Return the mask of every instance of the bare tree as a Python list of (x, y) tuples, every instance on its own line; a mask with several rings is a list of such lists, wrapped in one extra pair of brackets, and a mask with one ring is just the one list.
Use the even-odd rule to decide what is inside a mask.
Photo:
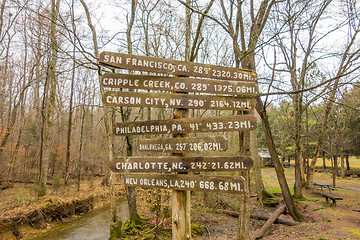
[(339, 88), (340, 79), (344, 76), (352, 73), (359, 69), (359, 65), (355, 63), (360, 57), (360, 49), (357, 43), (359, 37), (360, 27), (360, 20), (359, 9), (357, 8), (356, 1), (351, 0), (347, 0), (343, 2), (345, 2), (347, 10), (348, 28), (348, 36), (346, 45), (341, 57), (340, 63), (335, 76), (331, 79), (333, 82), (329, 92), (325, 106), (325, 113), (324, 113), (322, 126), (318, 136), (319, 136), (317, 145), (316, 146), (309, 170), (309, 176), (307, 180), (307, 185), (313, 181), (315, 167), (320, 150), (324, 142), (325, 134), (327, 130), (328, 126), (328, 122), (329, 116), (335, 100), (336, 94), (338, 92)]
[(52, 0), (51, 5), (51, 13), (50, 36), (51, 59), (49, 63), (49, 67), (47, 75), (48, 80), (49, 84), (49, 93), (47, 102), (46, 106), (46, 121), (43, 122), (44, 133), (44, 137), (43, 157), (41, 163), (39, 181), (40, 179), (40, 184), (43, 190), (42, 194), (46, 195), (47, 185), (48, 168), (50, 156), (50, 137), (52, 126), (53, 117), (53, 113), (55, 109), (55, 98), (57, 82), (56, 66), (57, 62), (58, 54), (58, 41), (56, 35), (56, 28), (59, 12), (60, 0)]
[[(283, 4), (279, 4), (276, 13), (277, 17), (274, 21), (280, 26), (275, 30), (281, 34), (275, 36), (277, 45), (279, 46), (285, 63), (284, 64), (290, 76), (290, 82), (294, 93), (291, 95), (294, 109), (294, 127), (295, 149), (295, 180), (294, 195), (297, 199), (302, 197), (302, 190), (305, 181), (303, 164), (301, 135), (303, 134), (302, 125), (302, 116), (308, 105), (316, 100), (319, 95), (316, 95), (304, 105), (304, 89), (308, 87), (308, 83), (306, 79), (313, 63), (310, 58), (314, 52), (315, 47), (321, 37), (317, 37), (317, 31), (320, 20), (331, 1), (323, 1), (317, 5), (311, 0), (307, 1), (295, 2), (288, 0)], [(302, 63), (300, 69), (297, 67), (300, 56), (302, 56)], [(284, 10), (286, 11), (280, 11), (280, 8)]]
[[(110, 233), (111, 235), (119, 233), (119, 228), (121, 228), (122, 224), (117, 214), (116, 205), (116, 199), (114, 185), (114, 174), (111, 170), (110, 175), (110, 192), (111, 212), (111, 216)], [(114, 141), (112, 131), (112, 126), (111, 119), (109, 115), (109, 107), (104, 106), (103, 110), (104, 120), (104, 125), (105, 127), (108, 152), (108, 156), (107, 156), (110, 162), (114, 157), (114, 151), (113, 147), (114, 145)], [(101, 76), (101, 70), (100, 66), (98, 62), (99, 56), (99, 50), (97, 36), (95, 28), (92, 22), (89, 10), (84, 0), (80, 0), (85, 12), (87, 19), (88, 26), (91, 30), (94, 50), (94, 54), (97, 60), (96, 63), (99, 81)], [(104, 94), (104, 89), (100, 88), (102, 94)]]

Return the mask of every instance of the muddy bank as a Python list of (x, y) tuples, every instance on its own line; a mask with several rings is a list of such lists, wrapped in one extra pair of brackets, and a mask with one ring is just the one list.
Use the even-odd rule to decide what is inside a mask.
[[(82, 199), (74, 200), (67, 202), (62, 202), (58, 200), (50, 200), (46, 201), (45, 206), (25, 214), (16, 216), (11, 218), (0, 219), (0, 239), (19, 239), (24, 238), (52, 225), (59, 223), (62, 223), (88, 212), (93, 209), (109, 202), (109, 194), (102, 194), (104, 195), (92, 196)], [(120, 196), (124, 194), (120, 192), (121, 193), (116, 194)]]

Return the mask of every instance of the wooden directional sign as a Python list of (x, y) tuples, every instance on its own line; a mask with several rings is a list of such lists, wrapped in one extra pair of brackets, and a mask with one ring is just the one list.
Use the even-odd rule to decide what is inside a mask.
[(211, 176), (189, 175), (168, 175), (163, 174), (159, 175), (151, 174), (132, 174), (130, 175), (125, 175), (124, 177), (126, 186), (133, 187), (158, 188), (166, 189), (183, 190), (189, 190), (206, 191), (228, 193), (240, 194), (245, 193), (244, 185), (245, 181), (245, 178), (241, 176)]
[(152, 134), (167, 134), (184, 133), (207, 132), (215, 132), (238, 131), (248, 131), (256, 129), (257, 123), (256, 117), (252, 115), (237, 115), (235, 116), (223, 116), (219, 117), (197, 118), (187, 118), (167, 120), (158, 120), (134, 122), (115, 123), (114, 130), (114, 135), (129, 135)]
[(180, 153), (187, 152), (196, 152), (219, 151), (225, 151), (228, 146), (228, 142), (225, 138), (221, 136), (215, 137), (208, 137), (186, 138), (177, 138), (165, 139), (161, 138), (155, 139), (141, 139), (138, 145), (138, 149), (141, 151), (164, 152)]
[(173, 60), (133, 55), (109, 52), (101, 52), (99, 63), (106, 66), (131, 70), (144, 71), (167, 74), (188, 76), (218, 79), (244, 81), (256, 81), (257, 77), (256, 73), (250, 70), (242, 70), (237, 68), (220, 66), (205, 64)]
[(125, 74), (105, 73), (101, 78), (100, 82), (103, 87), (116, 88), (137, 89), (154, 90), (171, 91), (194, 92), (203, 93), (226, 94), (230, 95), (253, 96), (258, 95), (258, 85), (254, 82), (232, 81), (205, 79), (181, 77), (166, 77), (162, 76), (140, 75)]
[(110, 162), (109, 165), (110, 169), (115, 172), (170, 172), (189, 172), (212, 171), (237, 171), (244, 170), (249, 171), (253, 165), (253, 158), (244, 156), (238, 157), (193, 157), (175, 156), (153, 157), (145, 157), (123, 157), (117, 158)]
[(111, 106), (120, 106), (143, 107), (173, 108), (196, 109), (206, 109), (229, 110), (236, 110), (247, 111), (254, 108), (254, 99), (243, 98), (223, 96), (198, 95), (190, 94), (180, 94), (158, 93), (134, 92), (105, 92), (102, 98), (104, 105)]

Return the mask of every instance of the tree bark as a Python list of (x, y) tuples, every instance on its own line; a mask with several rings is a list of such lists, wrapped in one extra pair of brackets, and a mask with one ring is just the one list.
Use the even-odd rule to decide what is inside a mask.
[(343, 150), (341, 150), (341, 176), (344, 180), (345, 176), (345, 164)]
[(2, 0), (1, 6), (0, 9), (0, 36), (4, 35), (2, 34), (3, 32), (2, 33), (3, 25), (3, 21), (4, 23), (3, 19), (4, 13), (5, 8), (6, 0)]
[[(277, 218), (274, 222), (276, 224), (281, 224), (289, 226), (295, 226), (300, 224), (302, 223), (291, 221), (285, 220), (281, 218)], [(237, 212), (225, 210), (219, 209), (220, 210), (215, 210), (217, 211), (226, 214), (235, 218), (237, 218), (239, 217), (239, 213)], [(254, 214), (250, 215), (250, 218), (260, 220), (267, 221), (269, 218), (269, 216), (265, 215), (252, 215)]]
[(262, 102), (261, 98), (258, 96), (256, 99), (256, 109), (261, 117), (266, 139), (267, 144), (275, 169), (279, 183), (284, 199), (285, 203), (290, 214), (295, 221), (302, 221), (304, 217), (302, 213), (298, 209), (290, 193), (290, 192), (285, 175), (283, 167), (278, 157), (270, 128), (270, 124), (269, 124), (265, 109)]
[(83, 146), (83, 136), (85, 120), (86, 113), (85, 102), (85, 96), (83, 96), (84, 100), (82, 108), (81, 128), (80, 133), (80, 140), (79, 155), (77, 165), (77, 175), (78, 179), (77, 184), (77, 191), (80, 191), (81, 173), (81, 162)]
[(337, 169), (337, 157), (335, 154), (333, 157), (333, 168), (332, 175), (333, 185), (334, 189), (336, 187), (336, 183)]
[(75, 27), (74, 10), (74, 2), (72, 2), (72, 10), (71, 14), (72, 20), (72, 29), (74, 33), (74, 37), (73, 42), (74, 46), (73, 47), (73, 65), (70, 91), (69, 110), (68, 122), (67, 137), (66, 155), (65, 164), (65, 172), (64, 176), (66, 186), (68, 183), (69, 177), (70, 157), (71, 140), (72, 128), (73, 105), (73, 94), (74, 90), (75, 74), (75, 70), (76, 64), (75, 57), (76, 46), (75, 48), (76, 42), (76, 31)]
[(48, 102), (46, 112), (46, 122), (44, 132), (44, 139), (43, 154), (42, 165), (40, 175), (40, 185), (43, 190), (43, 194), (46, 195), (47, 189), (47, 184), (48, 168), (50, 157), (50, 136), (52, 128), (54, 111), (55, 111), (55, 99), (57, 83), (56, 68), (57, 59), (58, 53), (58, 44), (56, 36), (56, 30), (57, 22), (59, 11), (60, 0), (52, 0), (51, 5), (51, 13), (50, 36), (51, 60), (49, 64), (48, 77), (50, 90), (48, 98)]
[(285, 211), (286, 207), (286, 205), (280, 205), (276, 210), (269, 218), (260, 230), (257, 232), (256, 237), (257, 238), (261, 238), (270, 227), (281, 214)]
[(254, 177), (256, 190), (258, 197), (259, 203), (263, 204), (264, 193), (266, 190), (263, 183), (261, 169), (262, 164), (261, 163), (260, 157), (258, 151), (258, 144), (256, 131), (251, 131), (250, 134), (250, 144), (251, 148), (250, 153), (251, 156), (254, 160), (254, 168), (253, 166), (254, 173)]
[[(138, 225), (141, 221), (140, 217), (137, 212), (136, 193), (136, 189), (132, 187), (126, 187), (127, 191), (127, 196), (129, 212), (129, 217), (130, 221)], [(135, 16), (137, 5), (137, 0), (132, 0), (131, 3), (131, 10), (130, 19), (128, 23), (126, 34), (127, 42), (128, 53), (132, 55), (132, 42), (131, 33), (133, 25), (135, 20)], [(132, 145), (132, 137), (130, 136), (126, 136), (127, 156), (132, 156), (133, 152)], [(123, 121), (128, 121), (128, 117), (125, 117), (123, 110), (123, 108), (120, 109), (122, 115)]]

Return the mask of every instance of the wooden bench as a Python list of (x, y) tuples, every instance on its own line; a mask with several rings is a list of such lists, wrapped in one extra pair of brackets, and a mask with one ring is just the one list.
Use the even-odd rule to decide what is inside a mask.
[(356, 170), (345, 170), (345, 176), (349, 176), (356, 175), (359, 177), (360, 177), (360, 171)]
[(338, 196), (336, 196), (332, 194), (324, 192), (320, 192), (319, 194), (326, 198), (326, 203), (329, 203), (329, 199), (333, 200), (332, 201), (332, 206), (334, 206), (335, 208), (336, 204), (336, 200), (343, 200), (343, 198)]

